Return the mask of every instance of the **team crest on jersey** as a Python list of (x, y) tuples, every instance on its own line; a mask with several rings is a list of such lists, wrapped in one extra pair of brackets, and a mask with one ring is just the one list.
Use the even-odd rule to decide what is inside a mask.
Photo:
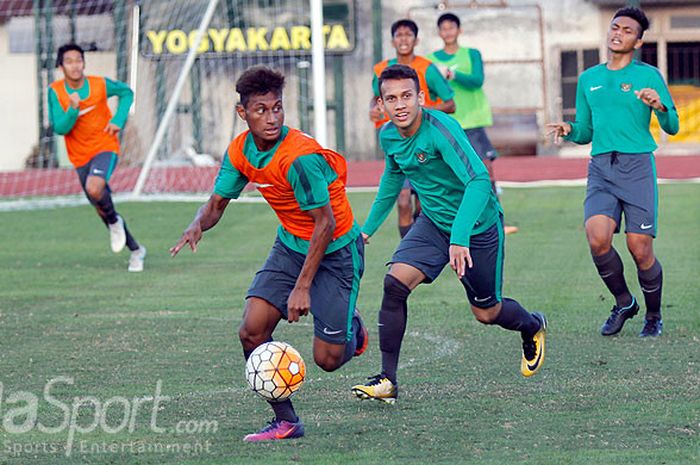
[(425, 154), (420, 152), (416, 154), (416, 157), (419, 163), (423, 163), (425, 162), (427, 158)]
[(620, 88), (623, 92), (628, 92), (631, 90), (632, 86), (632, 84), (626, 83), (621, 83)]

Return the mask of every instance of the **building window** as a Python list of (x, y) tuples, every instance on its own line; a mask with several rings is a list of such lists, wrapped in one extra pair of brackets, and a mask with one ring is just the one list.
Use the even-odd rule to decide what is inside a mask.
[(669, 42), (667, 45), (667, 72), (669, 85), (681, 85), (686, 84), (700, 86), (700, 42)]
[(587, 49), (569, 50), (561, 52), (561, 86), (562, 108), (562, 115), (564, 120), (575, 120), (576, 89), (579, 75), (585, 70), (599, 63), (599, 50), (596, 48)]

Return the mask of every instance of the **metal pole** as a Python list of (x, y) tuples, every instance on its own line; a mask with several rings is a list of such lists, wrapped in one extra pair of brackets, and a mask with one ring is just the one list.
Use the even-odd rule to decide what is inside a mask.
[[(47, 86), (54, 81), (54, 71), (55, 65), (54, 52), (55, 54), (54, 45), (53, 16), (53, 0), (45, 0), (44, 8), (45, 12), (45, 18), (46, 48), (45, 50), (46, 54), (45, 65), (47, 72)], [(58, 166), (57, 140), (51, 131), (50, 135), (49, 142), (51, 157), (50, 166)]]
[(382, 23), (382, 4), (381, 0), (372, 0), (372, 20), (373, 42), (373, 59), (375, 63), (381, 62), (383, 58), (382, 41), (383, 32)]
[(192, 126), (194, 145), (195, 150), (201, 153), (203, 149), (202, 118), (202, 97), (201, 74), (201, 60), (196, 60), (192, 70), (190, 78), (191, 94), (191, 102)]
[(127, 39), (128, 35), (126, 15), (126, 5), (124, 0), (115, 2), (113, 14), (115, 31), (115, 47), (116, 57), (117, 79), (122, 82), (126, 82), (128, 74), (127, 65)]
[(33, 0), (34, 26), (36, 66), (37, 89), (38, 117), (38, 127), (39, 139), (38, 143), (39, 151), (38, 161), (39, 167), (43, 167), (44, 163), (43, 156), (44, 156), (45, 132), (44, 119), (45, 121), (44, 89), (45, 87), (43, 71), (44, 64), (43, 59), (43, 36), (42, 13), (42, 0)]
[(194, 42), (191, 46), (167, 107), (164, 115), (159, 124), (154, 140), (144, 161), (144, 165), (139, 175), (132, 194), (137, 197), (141, 195), (152, 164), (158, 149), (163, 139), (171, 118), (175, 111), (184, 85), (190, 70), (195, 60), (196, 55), (205, 31), (209, 24), (219, 0), (210, 0), (204, 15), (198, 28)]
[(130, 114), (134, 114), (135, 112), (137, 94), (136, 89), (138, 73), (138, 58), (140, 43), (140, 7), (138, 3), (133, 6), (132, 13), (131, 38), (131, 47), (129, 73), (129, 85), (134, 92), (134, 103), (130, 110)]
[(345, 108), (344, 101), (344, 75), (343, 56), (333, 56), (334, 88), (334, 97), (336, 144), (335, 144), (338, 151), (343, 152), (345, 151), (345, 117), (344, 112)]
[(319, 144), (325, 147), (327, 143), (326, 98), (325, 77), (325, 61), (324, 40), (322, 28), (323, 26), (323, 17), (322, 0), (310, 0), (311, 12), (311, 30), (312, 62), (314, 118), (314, 135)]
[(70, 37), (70, 42), (75, 44), (77, 41), (77, 32), (76, 28), (77, 16), (77, 0), (71, 0), (70, 7), (70, 17), (69, 21)]

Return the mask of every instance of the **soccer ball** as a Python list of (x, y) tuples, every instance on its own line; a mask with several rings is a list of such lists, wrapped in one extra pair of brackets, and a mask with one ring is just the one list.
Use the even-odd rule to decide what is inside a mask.
[(265, 343), (257, 347), (251, 354), (246, 363), (246, 378), (252, 390), (268, 401), (278, 402), (288, 399), (301, 387), (305, 376), (305, 364), (299, 353), (291, 346), (283, 342), (274, 341)]

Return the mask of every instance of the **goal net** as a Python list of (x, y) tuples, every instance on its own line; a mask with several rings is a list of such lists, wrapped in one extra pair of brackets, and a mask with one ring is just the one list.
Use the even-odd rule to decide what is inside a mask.
[[(237, 99), (234, 84), (241, 72), (251, 65), (266, 64), (281, 71), (286, 75), (285, 100), (287, 124), (311, 131), (312, 113), (311, 29), (309, 0), (150, 0), (146, 1), (74, 0), (0, 0), (0, 42), (6, 40), (8, 53), (0, 56), (0, 66), (11, 63), (25, 84), (17, 88), (17, 102), (24, 102), (17, 115), (29, 129), (23, 129), (24, 145), (11, 146), (5, 156), (9, 161), (0, 159), (0, 198), (77, 195), (81, 193), (77, 178), (68, 160), (62, 136), (54, 134), (49, 123), (46, 90), (51, 81), (63, 78), (60, 68), (55, 68), (55, 52), (60, 45), (75, 42), (85, 49), (86, 74), (104, 76), (128, 83), (135, 92), (134, 106), (121, 135), (121, 154), (118, 168), (109, 183), (116, 192), (132, 192), (149, 151), (156, 151), (142, 190), (147, 194), (160, 194), (210, 191), (224, 150), (232, 137), (245, 128), (234, 112)], [(348, 11), (349, 2), (336, 2), (346, 8), (333, 8), (333, 1), (324, 3), (324, 13), (329, 14), (323, 33), (326, 49), (341, 50), (349, 45), (352, 30), (346, 23), (355, 12)], [(179, 79), (184, 79), (181, 93), (176, 100), (161, 143), (152, 149), (155, 137)], [(188, 53), (196, 43), (198, 30), (209, 7), (213, 7), (210, 21), (206, 23), (190, 69), (185, 69)], [(116, 99), (110, 99), (111, 108), (116, 109)]]

